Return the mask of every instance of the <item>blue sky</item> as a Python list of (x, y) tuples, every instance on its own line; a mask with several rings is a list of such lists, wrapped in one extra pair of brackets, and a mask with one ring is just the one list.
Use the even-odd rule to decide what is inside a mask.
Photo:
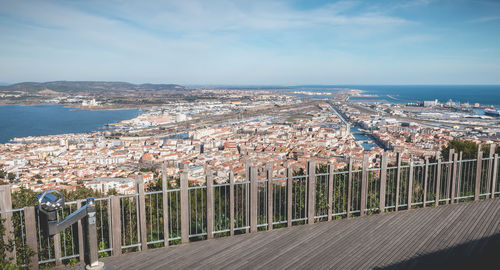
[(159, 1), (103, 1), (5, 1), (0, 0), (0, 82), (69, 80), (94, 80), (190, 84), (287, 85), (310, 84), (500, 84), (500, 1), (431, 0), (385, 1), (276, 1), (272, 0), (232, 1), (203, 0)]

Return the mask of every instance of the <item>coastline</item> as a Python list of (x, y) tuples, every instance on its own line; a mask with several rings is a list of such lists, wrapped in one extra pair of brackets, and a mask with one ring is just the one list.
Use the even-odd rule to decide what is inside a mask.
[(149, 107), (147, 106), (131, 106), (119, 107), (119, 105), (115, 106), (85, 106), (74, 104), (49, 103), (1, 103), (0, 101), (0, 106), (55, 106), (62, 106), (66, 108), (70, 108), (87, 111), (105, 111), (128, 110), (141, 110), (146, 109)]
[(74, 105), (66, 104), (68, 105), (61, 104), (59, 105), (64, 105), (65, 107), (70, 108), (82, 110), (91, 111), (108, 111), (127, 110), (142, 110), (149, 107), (143, 107), (139, 106), (133, 107), (110, 107), (90, 106)]

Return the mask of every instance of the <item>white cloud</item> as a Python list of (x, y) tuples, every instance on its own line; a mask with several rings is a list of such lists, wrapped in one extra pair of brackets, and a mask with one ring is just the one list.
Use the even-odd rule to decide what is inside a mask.
[(292, 7), (289, 3), (281, 1), (233, 1), (223, 0), (215, 1), (185, 0), (183, 1), (138, 1), (127, 2), (122, 5), (115, 5), (99, 2), (93, 2), (94, 10), (103, 10), (103, 16), (109, 15), (153, 30), (177, 31), (181, 32), (190, 31), (200, 32), (205, 31), (261, 30), (274, 30), (291, 29), (299, 27), (312, 27), (320, 25), (359, 25), (372, 26), (388, 24), (404, 24), (409, 22), (404, 19), (379, 13), (366, 13), (353, 11), (352, 14), (347, 14), (358, 6), (357, 2), (339, 2), (308, 10), (299, 10)]

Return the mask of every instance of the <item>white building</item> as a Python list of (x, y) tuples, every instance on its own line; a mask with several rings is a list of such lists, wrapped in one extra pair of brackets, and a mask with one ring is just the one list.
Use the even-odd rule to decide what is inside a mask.
[(423, 105), (425, 106), (423, 107), (433, 107), (438, 105), (438, 100), (436, 99), (433, 101), (424, 101)]
[(176, 122), (179, 122), (186, 121), (187, 117), (186, 114), (177, 114), (176, 117)]

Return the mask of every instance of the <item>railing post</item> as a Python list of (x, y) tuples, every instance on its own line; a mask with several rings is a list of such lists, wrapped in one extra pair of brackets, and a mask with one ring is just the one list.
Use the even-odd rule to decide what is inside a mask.
[(410, 210), (411, 208), (413, 193), (413, 174), (414, 168), (413, 159), (414, 158), (410, 157), (409, 171), (408, 188), (407, 205), (407, 209)]
[(185, 171), (180, 174), (180, 191), (181, 223), (181, 243), (189, 243), (189, 229), (190, 225), (189, 214), (190, 208), (189, 204), (188, 181), (188, 172)]
[(455, 203), (456, 193), (457, 172), (458, 166), (458, 155), (459, 154), (455, 153), (453, 159), (453, 167), (451, 183), (451, 196), (450, 200), (452, 204)]
[(477, 201), (479, 200), (480, 192), (481, 179), (482, 169), (482, 157), (483, 153), (482, 151), (478, 151), (477, 158), (476, 174), (475, 185), (475, 189), (474, 200)]
[[(84, 251), (85, 247), (84, 248), (84, 243), (83, 228), (82, 221), (81, 219), (77, 221), (78, 237), (78, 242), (79, 258), (80, 262), (84, 263), (85, 261)], [(84, 200), (78, 200), (77, 203), (77, 209), (80, 209), (82, 206), (82, 201)]]
[(327, 168), (328, 170), (328, 221), (332, 220), (333, 208), (332, 210), (333, 200), (333, 170), (333, 165), (329, 163)]
[(457, 163), (458, 165), (457, 170), (458, 168), (457, 177), (457, 181), (456, 179), (457, 184), (456, 185), (455, 198), (460, 197), (461, 192), (461, 188), (462, 170), (462, 163), (463, 152), (461, 151), (460, 150)]
[(206, 215), (207, 221), (207, 238), (209, 239), (213, 238), (214, 224), (214, 197), (213, 180), (213, 176), (212, 171), (208, 170), (206, 172), (206, 205), (207, 217)]
[(368, 155), (364, 153), (362, 164), (362, 169), (361, 190), (360, 211), (360, 216), (364, 216), (367, 208), (367, 193), (368, 173)]
[(268, 230), (272, 230), (273, 228), (273, 219), (274, 215), (273, 210), (273, 202), (274, 204), (273, 197), (274, 192), (273, 189), (273, 183), (272, 179), (273, 173), (273, 165), (274, 164), (270, 163), (266, 165), (266, 177), (268, 181), (267, 184), (267, 193), (268, 197), (267, 198), (268, 205), (267, 206), (268, 208), (267, 212), (268, 216), (267, 219), (268, 227), (267, 225)]
[(136, 186), (136, 190), (138, 194), (138, 202), (137, 200), (138, 205), (139, 213), (138, 212), (139, 222), (138, 220), (141, 245), (141, 250), (143, 251), (147, 250), (147, 234), (146, 219), (145, 198), (144, 183), (143, 176), (141, 175), (137, 175), (135, 179)]
[(250, 207), (251, 193), (250, 195), (251, 185), (251, 176), (250, 178), (251, 171), (250, 173), (251, 168), (251, 164), (250, 160), (247, 159), (245, 163), (245, 172), (246, 170), (245, 177), (245, 182), (247, 182), (248, 183), (246, 188), (245, 189), (246, 196), (245, 205), (246, 210), (245, 213), (246, 226), (245, 233), (249, 233), (250, 229)]
[(429, 164), (429, 160), (426, 156), (425, 161), (424, 179), (424, 185), (423, 202), (423, 208), (427, 207), (426, 206), (427, 197), (428, 179)]
[(490, 146), (489, 157), (488, 167), (487, 174), (487, 185), (486, 183), (487, 188), (486, 193), (490, 193), (491, 188), (491, 184), (493, 171), (492, 167), (493, 165), (493, 158), (495, 151), (496, 146), (495, 144), (491, 144)]
[(347, 214), (346, 218), (350, 218), (351, 203), (352, 189), (352, 174), (353, 161), (351, 157), (349, 157), (348, 164), (348, 170), (347, 189), (347, 205), (346, 214)]
[[(108, 197), (107, 201), (108, 205), (107, 210), (107, 216), (108, 230), (109, 248), (112, 249), (113, 242), (113, 233), (112, 228), (113, 230), (112, 219), (112, 212), (111, 201), (111, 197)], [(102, 203), (101, 206), (102, 208)], [(82, 201), (83, 203), (83, 200)]]
[(234, 218), (235, 210), (235, 203), (234, 184), (234, 174), (231, 167), (231, 170), (229, 174), (229, 178), (230, 198), (230, 235), (233, 236), (234, 234), (234, 226), (235, 216)]
[(250, 233), (257, 232), (258, 218), (258, 197), (257, 176), (257, 168), (253, 166), (249, 167), (250, 179)]
[(292, 206), (293, 200), (292, 202), (293, 190), (293, 174), (292, 167), (291, 169), (288, 165), (287, 170), (287, 227), (291, 227), (292, 225), (292, 213), (293, 209)]
[(307, 200), (308, 206), (307, 210), (308, 220), (308, 224), (313, 224), (314, 222), (315, 210), (316, 179), (316, 175), (315, 170), (316, 170), (316, 166), (314, 161), (308, 161), (307, 165), (308, 181), (308, 202)]
[[(35, 209), (32, 205), (24, 208), (25, 227), (26, 233), (26, 243), (27, 247), (31, 249), (34, 253), (30, 260), (30, 265), (29, 269), (39, 269), (38, 250), (37, 231), (36, 224), (36, 220)], [(79, 253), (84, 253), (81, 249)]]
[(384, 151), (382, 155), (381, 162), (380, 183), (380, 188), (379, 195), (380, 193), (379, 205), (379, 209), (380, 213), (384, 213), (385, 211), (386, 197), (387, 175), (387, 153)]
[(446, 201), (446, 204), (448, 204), (451, 202), (451, 181), (452, 177), (453, 165), (452, 163), (455, 151), (454, 149), (450, 149), (449, 152), (449, 160), (447, 160), (451, 163), (447, 164), (448, 166), (447, 180), (446, 187), (446, 194), (445, 194), (447, 199), (450, 199)]
[(110, 227), (112, 234), (112, 256), (122, 255), (122, 235), (121, 228), (122, 230), (121, 217), (121, 213), (120, 196), (111, 196), (110, 200), (111, 216), (111, 221), (112, 227)]
[(55, 265), (59, 267), (62, 263), (61, 256), (61, 248), (60, 233), (58, 233), (53, 236), (54, 250)]
[(97, 227), (95, 217), (95, 213), (92, 214), (94, 215), (88, 215), (84, 220), (87, 231), (86, 235), (87, 241), (86, 245), (89, 247), (87, 251), (87, 259), (89, 264), (92, 265), (98, 264), (98, 251), (99, 247), (98, 244)]
[(396, 192), (395, 201), (396, 199), (395, 206), (395, 211), (398, 212), (399, 208), (399, 201), (400, 185), (401, 167), (401, 153), (398, 152), (397, 155), (397, 163), (396, 188)]
[(491, 186), (491, 198), (494, 198), (495, 196), (496, 184), (497, 180), (497, 176), (498, 172), (497, 173), (498, 167), (498, 154), (495, 154), (494, 157), (493, 170), (493, 174)]
[(164, 243), (164, 247), (168, 247), (169, 245), (169, 213), (168, 192), (168, 184), (166, 168), (166, 164), (165, 161), (162, 165), (162, 201), (163, 209), (162, 207), (163, 219)]
[[(12, 209), (11, 190), (11, 185), (0, 185), (0, 208), (1, 218), (5, 219), (4, 224), (5, 230), (4, 241), (8, 246), (10, 240), (14, 240), (14, 234), (12, 220), (12, 213), (4, 212)], [(15, 251), (11, 252), (10, 251), (5, 254), (6, 256), (14, 259), (15, 262), (16, 255)]]
[(439, 205), (440, 195), (440, 191), (441, 173), (441, 166), (442, 166), (441, 162), (441, 158), (438, 157), (437, 162), (437, 168), (435, 188), (435, 205), (437, 206)]

